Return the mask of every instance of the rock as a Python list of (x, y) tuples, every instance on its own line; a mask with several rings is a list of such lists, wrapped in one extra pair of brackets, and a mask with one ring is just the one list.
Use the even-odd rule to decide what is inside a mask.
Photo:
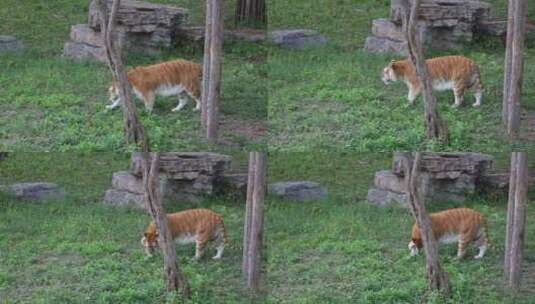
[(53, 200), (57, 201), (61, 201), (65, 199), (65, 194), (64, 190), (57, 185), (52, 183), (38, 182), (34, 182), (32, 183), (18, 183), (4, 188), (4, 192), (5, 191), (19, 199), (28, 201), (41, 202)]
[(103, 62), (106, 62), (107, 59), (105, 49), (101, 47), (97, 47), (86, 44), (73, 42), (68, 42), (64, 44), (63, 56), (70, 58), (79, 60), (88, 59), (92, 59)]
[(382, 170), (375, 173), (374, 182), (375, 186), (379, 189), (383, 190), (387, 190), (401, 193), (405, 193), (407, 191), (405, 181), (405, 179), (396, 175), (390, 171), (386, 170)]
[(480, 187), (486, 191), (501, 191), (508, 192), (509, 184), (509, 173), (494, 173), (490, 174), (482, 175), (478, 182)]
[[(146, 54), (158, 54), (162, 48), (168, 48), (174, 46), (179, 40), (179, 32), (184, 24), (187, 17), (187, 10), (170, 6), (130, 0), (126, 0), (122, 2), (117, 14), (117, 28), (118, 38), (123, 44), (124, 50)], [(106, 60), (100, 29), (99, 16), (95, 0), (90, 2), (88, 24), (79, 24), (71, 27), (71, 41), (64, 45), (64, 56), (78, 59), (87, 58), (102, 61)], [(106, 0), (106, 4), (111, 8), (112, 0)]]
[(393, 40), (387, 38), (383, 38), (372, 36), (367, 37), (365, 42), (364, 49), (368, 52), (378, 54), (396, 54), (402, 56), (407, 56), (407, 51), (405, 42), (401, 42)]
[(232, 197), (241, 199), (246, 197), (247, 192), (248, 174), (246, 173), (235, 173), (231, 174), (223, 174), (221, 181), (217, 183), (218, 185), (216, 192), (221, 195), (229, 195)]
[(403, 193), (399, 193), (391, 191), (373, 188), (368, 189), (367, 201), (380, 207), (385, 207), (395, 205), (407, 208), (409, 207), (407, 194)]
[[(150, 33), (155, 32), (158, 28), (168, 30), (169, 34), (173, 33), (184, 23), (187, 16), (187, 10), (168, 5), (157, 4), (153, 3), (129, 0), (123, 0), (117, 14), (117, 24), (122, 27), (126, 27), (128, 32), (143, 32)], [(98, 9), (95, 0), (90, 2), (89, 11), (88, 25), (95, 30), (100, 31), (100, 25)], [(105, 0), (109, 10), (111, 10), (112, 0)]]
[[(477, 153), (455, 153), (445, 152), (443, 153), (429, 152), (422, 153), (421, 166), (421, 171), (433, 174), (433, 178), (455, 179), (463, 173), (474, 175), (484, 175), (493, 165), (494, 157), (490, 155)], [(412, 154), (408, 154), (403, 152), (394, 152), (393, 169), (393, 173), (400, 176), (403, 176), (403, 161), (413, 158)]]
[(16, 37), (5, 35), (0, 35), (0, 56), (1, 54), (10, 53), (20, 53), (24, 48), (23, 43), (15, 38)]
[[(472, 41), (474, 32), (477, 23), (489, 16), (490, 6), (488, 3), (477, 1), (453, 0), (430, 0), (421, 3), (418, 14), (419, 19), (418, 24), (418, 32), (425, 48), (436, 50), (444, 50), (457, 49), (463, 46), (464, 43)], [(405, 56), (407, 55), (405, 49), (401, 46), (400, 42), (404, 42), (405, 38), (401, 28), (403, 17), (408, 8), (406, 6), (408, 2), (403, 0), (391, 0), (390, 20), (382, 19), (373, 20), (372, 29), (373, 36), (368, 37), (365, 46), (366, 50), (373, 53), (394, 53)]]
[(145, 209), (144, 195), (142, 194), (130, 193), (132, 192), (118, 190), (114, 189), (110, 189), (105, 192), (104, 202), (111, 205), (120, 207), (127, 206), (134, 206), (143, 209)]
[(298, 201), (310, 201), (325, 200), (328, 196), (328, 191), (319, 184), (315, 182), (307, 181), (291, 181), (289, 182), (280, 182), (269, 185), (269, 191), (273, 194), (281, 198), (286, 199)]
[(117, 190), (126, 191), (137, 194), (144, 194), (144, 187), (142, 178), (138, 177), (127, 171), (120, 171), (114, 173), (112, 179), (112, 187)]
[(293, 29), (291, 30), (283, 30), (273, 31), (268, 34), (268, 39), (273, 43), (284, 48), (301, 49), (312, 47), (316, 47), (323, 46), (327, 44), (327, 40), (324, 36), (320, 35), (317, 31), (304, 29)]
[(383, 38), (387, 38), (401, 42), (405, 41), (405, 35), (403, 31), (401, 26), (394, 23), (386, 19), (376, 19), (372, 21), (372, 33), (377, 37)]
[[(213, 176), (223, 172), (230, 167), (231, 158), (228, 156), (220, 154), (203, 152), (192, 152), (188, 153), (180, 152), (175, 153), (162, 153), (160, 156), (160, 172), (170, 179), (181, 180), (193, 180), (197, 178), (201, 175), (208, 175)], [(134, 175), (141, 176), (143, 171), (144, 162), (141, 154), (136, 153), (132, 156), (131, 171)]]

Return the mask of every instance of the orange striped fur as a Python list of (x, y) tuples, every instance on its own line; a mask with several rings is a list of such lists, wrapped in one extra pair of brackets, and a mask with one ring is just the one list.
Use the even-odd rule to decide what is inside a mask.
[[(179, 97), (179, 104), (171, 111), (179, 111), (186, 105), (187, 101), (183, 96), (183, 92), (196, 101), (196, 110), (200, 110), (202, 67), (198, 64), (190, 61), (182, 60), (175, 60), (152, 65), (136, 67), (128, 70), (127, 75), (130, 84), (135, 95), (144, 102), (147, 111), (151, 112), (154, 106), (155, 99), (156, 95), (169, 96), (175, 95)], [(106, 107), (111, 110), (121, 104), (117, 87), (117, 83), (114, 78), (109, 89), (109, 95), (111, 104)]]
[[(458, 242), (458, 250), (457, 257), (461, 258), (465, 256), (467, 246), (470, 242), (474, 242), (475, 246), (479, 248), (479, 252), (475, 259), (482, 258), (489, 245), (487, 220), (483, 215), (469, 208), (456, 208), (430, 214), (432, 228), (436, 240), (441, 243), (445, 243)], [(411, 250), (411, 255), (417, 255), (423, 246), (421, 232), (416, 222), (412, 230), (412, 238), (408, 248)]]
[[(222, 216), (208, 209), (191, 209), (167, 215), (168, 226), (171, 232), (172, 238), (179, 243), (196, 243), (196, 250), (194, 259), (200, 259), (204, 253), (204, 249), (208, 242), (213, 241), (217, 252), (213, 259), (220, 259), (222, 255), (225, 245), (228, 242)], [(141, 242), (146, 252), (150, 257), (158, 246), (158, 232), (155, 223), (151, 222), (147, 228), (141, 240)]]
[[(472, 89), (476, 100), (473, 106), (477, 106), (481, 105), (483, 89), (479, 67), (471, 59), (461, 56), (446, 56), (442, 57), (438, 57), (426, 60), (427, 65), (432, 85), (434, 90), (454, 90), (455, 101), (452, 107), (458, 107), (463, 103), (465, 90)], [(392, 61), (388, 66), (383, 69), (382, 79), (385, 84), (389, 84), (398, 80), (403, 80), (406, 84), (409, 90), (408, 99), (411, 105), (421, 92), (421, 85), (415, 69), (409, 59), (398, 61)]]

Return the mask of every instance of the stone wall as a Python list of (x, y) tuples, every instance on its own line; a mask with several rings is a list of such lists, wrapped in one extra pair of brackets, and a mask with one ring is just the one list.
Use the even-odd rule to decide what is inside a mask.
[[(180, 29), (185, 25), (187, 17), (186, 9), (170, 6), (130, 0), (123, 0), (117, 14), (117, 27), (120, 38), (123, 42), (126, 50), (147, 53), (152, 53), (157, 52), (162, 48), (167, 48), (173, 46), (177, 41)], [(65, 44), (63, 52), (64, 56), (79, 59), (85, 58), (96, 59), (100, 61), (105, 61), (106, 57), (100, 31), (99, 14), (96, 5), (96, 0), (90, 2), (88, 24), (79, 24), (71, 26), (70, 41)], [(108, 7), (111, 8), (112, 0), (107, 0)]]
[[(246, 189), (246, 174), (229, 173), (231, 158), (225, 155), (210, 153), (178, 153), (162, 153), (160, 157), (160, 178), (161, 192), (166, 200), (193, 202), (199, 200), (203, 197), (235, 191), (242, 194)], [(109, 204), (119, 206), (134, 205), (144, 209), (144, 190), (142, 178), (144, 167), (144, 161), (142, 155), (135, 153), (132, 157), (130, 170), (113, 173), (112, 182), (112, 187), (106, 191), (104, 201)]]
[[(461, 202), (479, 190), (500, 185), (501, 189), (507, 189), (507, 174), (498, 174), (492, 173), (494, 158), (490, 155), (475, 153), (422, 153), (420, 188), (426, 202), (438, 203), (452, 201)], [(407, 188), (404, 169), (404, 162), (413, 163), (413, 153), (398, 152), (394, 154), (392, 170), (376, 171), (374, 182), (375, 187), (368, 190), (368, 201), (381, 206), (397, 204), (408, 208)]]
[[(417, 32), (425, 48), (429, 48), (441, 50), (455, 49), (461, 47), (464, 43), (472, 41), (474, 34), (478, 27), (478, 23), (489, 18), (490, 4), (480, 1), (452, 0), (424, 0), (421, 4), (419, 12), (419, 20)], [(402, 29), (402, 19), (406, 9), (403, 0), (391, 0), (391, 13), (389, 19), (377, 19), (372, 22), (372, 36), (367, 37), (364, 48), (368, 51), (374, 53), (393, 53), (405, 56), (407, 55), (406, 44), (403, 30)]]

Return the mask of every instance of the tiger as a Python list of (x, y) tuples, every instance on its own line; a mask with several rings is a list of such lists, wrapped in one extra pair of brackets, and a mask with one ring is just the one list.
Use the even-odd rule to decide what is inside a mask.
[[(434, 233), (435, 239), (440, 243), (451, 243), (458, 242), (457, 258), (460, 259), (465, 256), (467, 246), (470, 242), (474, 242), (475, 246), (479, 248), (479, 253), (473, 258), (478, 259), (483, 257), (489, 245), (488, 230), (487, 220), (483, 215), (472, 209), (466, 208), (456, 208), (430, 214), (431, 222), (431, 227)], [(408, 245), (410, 251), (410, 255), (414, 256), (418, 255), (423, 246), (421, 232), (416, 222), (412, 229), (412, 238)]]
[[(146, 110), (151, 113), (153, 109), (156, 95), (167, 96), (175, 95), (179, 97), (179, 104), (170, 111), (174, 112), (179, 111), (187, 104), (187, 100), (183, 95), (184, 92), (196, 102), (195, 110), (199, 110), (201, 106), (200, 98), (201, 92), (202, 68), (198, 63), (179, 59), (147, 66), (140, 66), (127, 70), (127, 78), (130, 85), (135, 96), (144, 102)], [(122, 102), (119, 96), (117, 81), (114, 77), (108, 90), (109, 96), (109, 105), (106, 105), (106, 109), (110, 110), (119, 106)]]
[[(458, 108), (464, 101), (464, 93), (468, 88), (474, 91), (475, 102), (472, 106), (477, 107), (481, 105), (483, 93), (483, 86), (481, 81), (481, 77), (478, 65), (470, 59), (463, 56), (444, 56), (426, 60), (426, 62), (433, 89), (438, 91), (453, 90), (455, 99), (452, 108)], [(414, 67), (410, 59), (398, 61), (393, 60), (383, 69), (382, 76), (382, 81), (387, 85), (400, 79), (405, 82), (409, 90), (407, 98), (410, 106), (414, 103), (415, 99), (420, 95), (422, 88)]]
[[(167, 222), (173, 239), (180, 244), (196, 243), (196, 249), (193, 259), (198, 260), (203, 256), (205, 247), (210, 241), (214, 243), (217, 252), (213, 258), (215, 260), (221, 259), (225, 246), (228, 242), (227, 236), (222, 216), (208, 209), (190, 209), (175, 213), (167, 214)], [(153, 220), (147, 227), (141, 239), (141, 243), (146, 253), (149, 257), (153, 255), (158, 245), (158, 238), (159, 234), (156, 226)]]

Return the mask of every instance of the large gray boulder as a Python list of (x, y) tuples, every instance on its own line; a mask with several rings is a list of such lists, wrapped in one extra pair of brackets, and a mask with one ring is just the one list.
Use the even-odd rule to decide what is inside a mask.
[(105, 192), (104, 202), (111, 205), (120, 207), (129, 206), (133, 206), (141, 209), (145, 209), (145, 203), (143, 194), (139, 194), (133, 193), (126, 191), (114, 189), (110, 189)]
[(64, 200), (65, 196), (65, 192), (62, 188), (57, 185), (52, 183), (40, 182), (33, 182), (29, 183), (17, 183), (6, 187), (2, 187), (4, 192), (14, 196), (19, 199), (27, 201), (40, 202), (50, 201), (52, 200), (56, 201), (60, 201)]
[(21, 52), (24, 48), (23, 43), (14, 37), (12, 36), (4, 35), (0, 35), (0, 56), (1, 54), (10, 53), (17, 53)]
[(117, 190), (126, 191), (136, 194), (144, 194), (144, 187), (142, 178), (138, 177), (127, 171), (120, 171), (114, 173), (112, 179), (112, 187)]
[(327, 39), (316, 31), (312, 30), (304, 29), (291, 29), (287, 30), (281, 30), (273, 31), (268, 34), (268, 39), (273, 43), (284, 48), (301, 49), (312, 47), (316, 47), (323, 46), (327, 44)]
[(404, 42), (381, 37), (370, 36), (366, 38), (364, 48), (368, 53), (383, 54), (397, 54), (401, 56), (407, 56), (408, 53), (406, 43)]
[(307, 201), (313, 201), (324, 200), (328, 198), (328, 193), (326, 189), (319, 184), (315, 182), (307, 181), (290, 181), (286, 182), (280, 182), (269, 185), (269, 192), (275, 195), (280, 198), (304, 202)]
[(407, 193), (400, 193), (381, 189), (373, 188), (368, 189), (367, 201), (380, 207), (394, 206), (409, 207)]
[(64, 44), (63, 52), (63, 56), (73, 59), (80, 60), (91, 59), (103, 62), (107, 61), (106, 53), (104, 48), (99, 46), (95, 46), (83, 43), (72, 42), (68, 42)]

